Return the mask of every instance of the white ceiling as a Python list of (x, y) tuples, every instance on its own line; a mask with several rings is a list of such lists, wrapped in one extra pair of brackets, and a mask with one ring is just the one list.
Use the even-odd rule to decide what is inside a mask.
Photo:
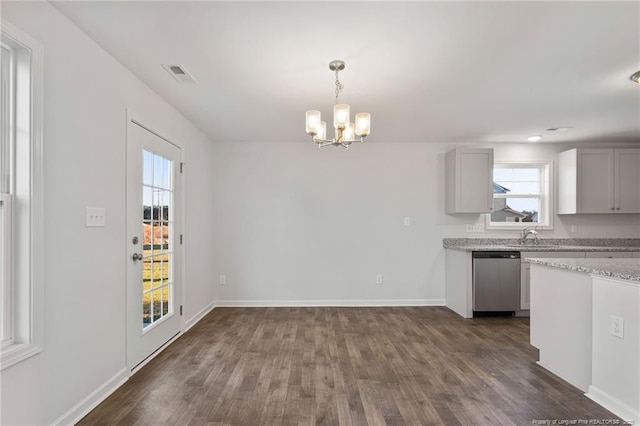
[[(340, 99), (351, 105), (352, 115), (363, 110), (372, 114), (372, 132), (368, 142), (474, 142), (483, 143), (524, 142), (527, 135), (543, 134), (543, 142), (571, 142), (640, 143), (640, 87), (628, 78), (640, 68), (640, 2), (273, 2), (55, 1), (54, 5), (142, 80), (204, 131), (214, 141), (264, 141), (309, 142), (304, 130), (304, 111), (318, 108), (330, 127), (335, 75), (328, 69), (329, 60), (343, 59), (347, 66), (339, 76), (345, 87)], [(198, 84), (178, 84), (160, 64), (183, 64), (194, 76)], [(560, 126), (573, 126), (571, 131), (551, 133), (545, 129)]]

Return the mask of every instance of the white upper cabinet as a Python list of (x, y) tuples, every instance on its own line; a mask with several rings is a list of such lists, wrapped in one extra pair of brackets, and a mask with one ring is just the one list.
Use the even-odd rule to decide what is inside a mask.
[(493, 205), (493, 149), (456, 148), (446, 153), (445, 162), (445, 201), (447, 214), (464, 213), (486, 213), (491, 212)]
[(618, 149), (614, 151), (615, 164), (614, 167), (615, 172), (614, 179), (614, 196), (615, 208), (617, 213), (640, 213), (640, 149)]
[(558, 169), (559, 180), (558, 185), (558, 214), (593, 213), (640, 213), (640, 149), (572, 149), (559, 154)]

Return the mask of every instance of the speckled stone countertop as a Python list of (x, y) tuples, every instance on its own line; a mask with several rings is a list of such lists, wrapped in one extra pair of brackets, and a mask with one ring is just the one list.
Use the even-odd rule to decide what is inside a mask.
[(533, 244), (533, 240), (528, 240), (526, 245), (521, 244), (519, 239), (507, 239), (491, 238), (487, 239), (475, 238), (447, 238), (443, 239), (443, 248), (469, 252), (476, 251), (509, 251), (532, 252), (555, 252), (569, 251), (574, 252), (578, 251), (609, 252), (640, 252), (640, 239), (630, 239), (626, 238), (606, 239), (601, 238), (589, 239), (539, 239), (537, 244)]
[(534, 264), (538, 264), (563, 269), (625, 280), (633, 281), (640, 285), (640, 259), (612, 259), (602, 258), (580, 259), (564, 259), (558, 258), (550, 259), (528, 258), (527, 261)]

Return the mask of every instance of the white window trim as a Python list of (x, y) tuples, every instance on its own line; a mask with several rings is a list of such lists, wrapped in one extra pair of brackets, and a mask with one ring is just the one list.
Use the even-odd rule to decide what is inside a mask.
[(554, 188), (553, 176), (554, 172), (554, 166), (553, 161), (549, 161), (504, 161), (496, 162), (493, 166), (507, 166), (512, 165), (517, 167), (530, 165), (537, 167), (544, 167), (542, 174), (543, 181), (541, 183), (544, 189), (544, 193), (541, 199), (541, 210), (548, 219), (548, 222), (544, 224), (537, 224), (524, 222), (502, 223), (491, 223), (491, 213), (485, 214), (485, 225), (487, 230), (520, 230), (529, 227), (534, 227), (541, 230), (553, 230), (554, 208), (553, 204), (554, 198), (553, 190)]
[(43, 304), (43, 186), (42, 126), (43, 108), (43, 48), (41, 44), (4, 20), (0, 20), (0, 32), (22, 48), (20, 50), (30, 56), (29, 88), (30, 94), (29, 104), (26, 113), (28, 120), (27, 132), (17, 132), (15, 144), (21, 147), (28, 147), (26, 157), (20, 156), (21, 169), (28, 168), (28, 184), (25, 189), (29, 194), (24, 203), (19, 209), (14, 202), (13, 219), (24, 224), (14, 235), (14, 243), (19, 242), (25, 246), (18, 247), (22, 253), (18, 262), (13, 262), (13, 281), (12, 285), (14, 315), (12, 343), (0, 350), (0, 371), (5, 369), (41, 352), (43, 348), (43, 331), (44, 327)]
[(8, 338), (0, 340), (0, 349), (7, 347), (13, 344), (13, 313), (14, 309), (13, 304), (13, 290), (10, 284), (12, 265), (11, 259), (8, 253), (11, 253), (12, 247), (12, 208), (11, 195), (0, 193), (0, 201), (3, 210), (1, 227), (3, 239), (0, 245), (0, 258), (3, 262), (2, 267), (2, 276), (0, 276), (0, 289), (3, 293), (2, 310), (1, 314), (4, 316), (2, 324), (2, 336)]

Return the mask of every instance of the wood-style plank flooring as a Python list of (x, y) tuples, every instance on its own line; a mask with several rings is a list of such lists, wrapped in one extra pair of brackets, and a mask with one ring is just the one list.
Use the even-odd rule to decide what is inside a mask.
[(461, 425), (531, 425), (534, 420), (612, 419), (616, 417), (584, 396), (581, 392), (536, 365), (537, 350), (529, 345), (529, 321), (525, 318), (493, 318), (463, 319), (443, 307), (352, 308), (217, 308), (133, 376), (119, 389), (81, 421), (81, 425)]

